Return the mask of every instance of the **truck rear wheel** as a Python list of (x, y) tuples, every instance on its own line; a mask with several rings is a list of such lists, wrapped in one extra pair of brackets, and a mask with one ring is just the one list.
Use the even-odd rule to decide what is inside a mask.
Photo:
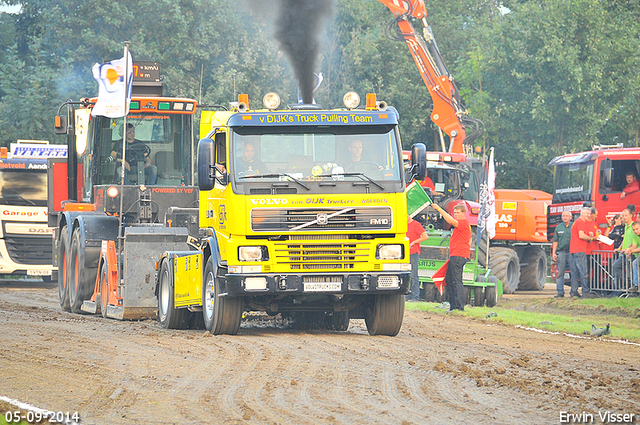
[(547, 257), (545, 251), (540, 246), (531, 246), (524, 251), (523, 262), (527, 264), (521, 267), (520, 281), (518, 289), (525, 290), (543, 290), (546, 283), (547, 269)]
[(515, 250), (505, 247), (490, 247), (490, 257), (489, 261), (492, 272), (498, 279), (503, 282), (503, 292), (509, 294), (513, 294), (518, 287), (518, 283), (520, 279), (520, 263), (519, 258)]
[(404, 295), (375, 295), (372, 308), (367, 313), (365, 317), (365, 321), (369, 335), (379, 335), (396, 336), (399, 332), (402, 325), (405, 303), (405, 299)]
[(68, 288), (67, 281), (67, 264), (68, 242), (68, 229), (65, 225), (60, 232), (60, 240), (58, 260), (58, 265), (60, 270), (58, 274), (58, 280), (59, 300), (61, 308), (65, 311), (70, 311)]
[(175, 308), (174, 289), (172, 282), (173, 278), (173, 273), (168, 260), (164, 260), (161, 265), (160, 272), (158, 294), (158, 316), (161, 326), (167, 329), (186, 329), (188, 316), (189, 313), (187, 309), (179, 309)]
[(213, 258), (210, 256), (207, 261), (205, 269), (202, 296), (203, 314), (205, 329), (215, 335), (223, 334), (236, 335), (239, 329), (243, 310), (243, 302), (242, 298), (236, 298), (218, 297), (221, 292), (219, 277), (214, 276), (214, 271)]
[(69, 254), (69, 263), (67, 273), (67, 279), (69, 295), (69, 303), (71, 311), (75, 313), (82, 313), (81, 307), (84, 301), (90, 298), (91, 291), (94, 288), (96, 275), (92, 272), (96, 269), (85, 268), (85, 255), (80, 238), (80, 232), (77, 230), (73, 232)]

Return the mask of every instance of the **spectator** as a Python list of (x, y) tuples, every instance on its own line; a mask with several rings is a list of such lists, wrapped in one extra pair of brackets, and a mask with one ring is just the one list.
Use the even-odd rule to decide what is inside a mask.
[(625, 225), (624, 237), (619, 249), (622, 255), (621, 255), (613, 262), (612, 269), (616, 283), (615, 288), (619, 289), (626, 286), (625, 275), (628, 276), (628, 269), (624, 263), (629, 258), (633, 257), (636, 252), (640, 251), (640, 238), (634, 233), (633, 226), (632, 212), (627, 208), (621, 212), (621, 218)]
[(431, 177), (431, 172), (427, 170), (427, 176), (426, 174), (425, 178), (420, 184), (423, 188), (431, 190), (431, 194), (436, 195), (442, 196), (443, 194), (439, 192), (436, 192), (435, 187), (435, 185)]
[[(638, 286), (640, 262), (640, 256), (636, 256), (632, 263), (632, 286), (628, 290), (628, 292), (638, 292)], [(636, 255), (636, 253), (640, 252), (640, 221), (634, 221), (632, 225), (632, 229), (637, 238), (635, 244), (628, 248), (630, 255)]]
[(420, 289), (420, 284), (418, 274), (420, 247), (421, 242), (428, 239), (428, 235), (422, 226), (418, 221), (412, 219), (410, 215), (407, 213), (408, 225), (407, 236), (409, 239), (411, 271), (411, 278), (410, 293), (406, 296), (406, 301), (411, 302), (419, 301)]
[(624, 199), (628, 195), (635, 192), (640, 191), (640, 181), (639, 183), (636, 176), (633, 171), (628, 171), (625, 176), (627, 184), (620, 195), (620, 199)]
[(454, 227), (449, 244), (449, 263), (445, 277), (445, 281), (447, 285), (449, 293), (450, 311), (458, 310), (463, 311), (465, 301), (464, 287), (462, 279), (464, 265), (470, 259), (470, 249), (472, 233), (470, 224), (466, 219), (466, 208), (462, 203), (453, 207), (453, 217), (436, 204), (432, 204), (432, 207), (441, 214), (447, 223)]
[(624, 225), (620, 214), (616, 214), (609, 222), (609, 225), (604, 234), (604, 236), (608, 237), (614, 241), (613, 245), (614, 249), (618, 249), (622, 242), (624, 234)]
[(637, 219), (636, 212), (636, 208), (634, 204), (628, 204), (626, 208), (630, 211), (632, 216), (632, 220), (634, 221)]
[(582, 207), (580, 218), (576, 219), (571, 229), (570, 252), (574, 261), (574, 268), (576, 276), (576, 280), (572, 280), (571, 294), (577, 294), (578, 290), (577, 285), (582, 286), (582, 297), (589, 298), (593, 298), (598, 297), (590, 291), (588, 276), (587, 254), (591, 251), (590, 243), (597, 239), (593, 230), (593, 226), (590, 220), (591, 210), (589, 207)]
[(592, 243), (591, 242), (589, 247), (590, 249), (587, 254), (590, 255), (593, 251), (601, 249), (599, 240), (597, 239), (601, 234), (602, 233), (598, 226), (597, 220), (598, 212), (595, 207), (591, 207), (590, 223), (593, 229), (593, 233), (596, 238)]
[[(567, 267), (570, 269), (572, 282), (577, 280), (573, 259), (569, 251), (571, 237), (572, 213), (565, 210), (562, 214), (562, 222), (556, 227), (552, 242), (552, 258), (557, 264), (558, 275), (556, 279), (556, 287), (557, 293), (554, 298), (564, 298), (564, 274)], [(570, 291), (570, 297), (578, 296), (577, 283), (575, 284), (576, 292)], [(575, 286), (572, 284), (572, 288)]]

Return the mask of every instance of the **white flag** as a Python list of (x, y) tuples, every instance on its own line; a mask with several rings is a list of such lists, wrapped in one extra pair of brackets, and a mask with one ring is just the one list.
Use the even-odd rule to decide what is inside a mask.
[(480, 243), (485, 230), (491, 240), (495, 237), (496, 229), (495, 196), (495, 177), (494, 154), (493, 148), (491, 148), (490, 158), (487, 166), (485, 169), (485, 177), (480, 187), (480, 211), (478, 221), (478, 233), (477, 242)]
[[(115, 118), (124, 117), (129, 111), (129, 105), (131, 96), (132, 76), (132, 61), (131, 56), (127, 51), (127, 61), (123, 58), (100, 64), (96, 63), (92, 69), (93, 75), (99, 85), (98, 99), (92, 111), (92, 116), (105, 116), (111, 118)], [(126, 98), (125, 97), (125, 72), (127, 82), (126, 87), (128, 88)]]

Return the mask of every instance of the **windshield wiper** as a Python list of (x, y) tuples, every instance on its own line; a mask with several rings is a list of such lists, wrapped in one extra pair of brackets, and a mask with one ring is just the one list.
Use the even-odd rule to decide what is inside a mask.
[(363, 178), (372, 183), (378, 187), (382, 190), (385, 190), (384, 186), (383, 186), (363, 173), (359, 172), (350, 172), (346, 173), (342, 172), (344, 173), (335, 173), (327, 175), (326, 174), (315, 176), (318, 177), (332, 177), (337, 175), (348, 176), (355, 176)]
[(270, 174), (258, 174), (246, 176), (242, 176), (238, 178), (240, 179), (255, 178), (269, 178), (286, 176), (287, 177), (307, 190), (310, 190), (310, 188), (299, 180), (289, 174), (285, 173), (274, 173)]

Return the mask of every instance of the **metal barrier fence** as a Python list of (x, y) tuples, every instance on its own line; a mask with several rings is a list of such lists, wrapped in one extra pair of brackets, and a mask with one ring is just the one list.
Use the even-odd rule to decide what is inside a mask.
[(632, 265), (633, 257), (627, 256), (619, 252), (609, 251), (593, 251), (589, 257), (589, 274), (590, 290), (597, 293), (612, 294), (628, 293), (632, 286)]

